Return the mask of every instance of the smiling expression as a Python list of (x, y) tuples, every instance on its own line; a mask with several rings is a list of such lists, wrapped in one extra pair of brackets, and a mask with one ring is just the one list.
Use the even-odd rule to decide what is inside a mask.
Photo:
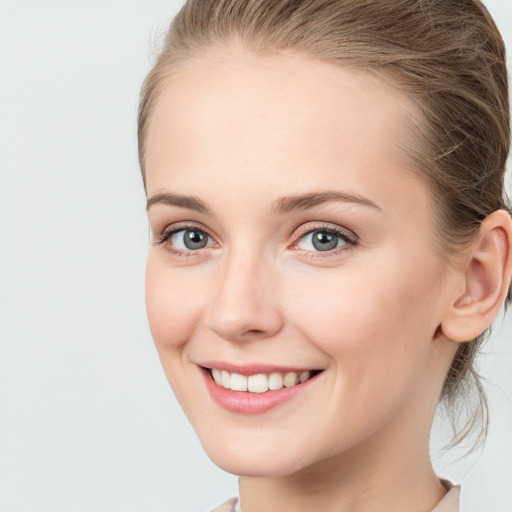
[(147, 133), (146, 165), (149, 220), (153, 237), (147, 262), (146, 297), (151, 331), (167, 377), (210, 457), (223, 468), (237, 474), (286, 475), (332, 457), (396, 441), (430, 421), (452, 353), (435, 335), (449, 298), (449, 270), (436, 249), (429, 188), (408, 169), (398, 142), (405, 128), (403, 113), (414, 115), (414, 107), (390, 86), (366, 74), (295, 56), (256, 57), (234, 51), (232, 56), (189, 64), (177, 70), (158, 98)]

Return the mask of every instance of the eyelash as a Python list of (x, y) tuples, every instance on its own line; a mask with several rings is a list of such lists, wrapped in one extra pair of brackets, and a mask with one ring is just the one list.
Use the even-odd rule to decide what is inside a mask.
[[(310, 259), (326, 258), (352, 249), (358, 245), (358, 237), (353, 233), (336, 226), (323, 224), (315, 226), (307, 225), (300, 229), (298, 233), (294, 234), (294, 240), (289, 247), (293, 250), (301, 250), (297, 245), (306, 235), (318, 232), (333, 235), (341, 239), (347, 245), (326, 251), (304, 251)], [(182, 250), (166, 243), (175, 234), (181, 231), (194, 231), (201, 232), (214, 242), (214, 237), (203, 227), (198, 225), (188, 223), (174, 224), (165, 228), (163, 232), (154, 238), (153, 243), (157, 245), (165, 246), (166, 250), (179, 257), (198, 257), (202, 251), (201, 249), (193, 250)]]
[(312, 259), (319, 259), (331, 257), (339, 254), (343, 252), (351, 250), (358, 245), (358, 237), (352, 232), (333, 225), (321, 224), (323, 225), (306, 225), (300, 229), (298, 233), (294, 236), (295, 240), (291, 245), (291, 249), (296, 250), (302, 250), (296, 246), (305, 236), (316, 232), (329, 234), (337, 237), (347, 244), (327, 251), (304, 251), (306, 252), (305, 256)]

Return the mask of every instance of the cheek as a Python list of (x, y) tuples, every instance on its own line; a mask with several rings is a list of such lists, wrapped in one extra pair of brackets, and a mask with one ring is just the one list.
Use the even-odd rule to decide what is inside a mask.
[(428, 283), (402, 272), (397, 277), (387, 267), (386, 272), (379, 272), (378, 269), (352, 272), (348, 269), (335, 274), (302, 278), (294, 288), (290, 288), (288, 304), (294, 309), (293, 317), (302, 319), (302, 323), (311, 336), (326, 344), (326, 349), (335, 351), (339, 344), (339, 340), (349, 339), (358, 345), (375, 344), (380, 339), (387, 339), (391, 342), (394, 333), (399, 332), (405, 335), (404, 330), (424, 331), (432, 317), (427, 308), (431, 302), (428, 297), (432, 292)]
[[(406, 279), (399, 281), (387, 269), (388, 273), (375, 272), (353, 273), (331, 283), (318, 281), (309, 283), (308, 294), (294, 294), (294, 300), (289, 299), (294, 308), (293, 315), (302, 334), (331, 359), (332, 392), (324, 398), (322, 408), (331, 419), (324, 433), (326, 439), (332, 439), (333, 443), (344, 442), (351, 443), (368, 436), (400, 411), (406, 410), (415, 397), (421, 396), (422, 383), (428, 378), (428, 356), (431, 343), (430, 329), (434, 322), (431, 314), (425, 314), (426, 291), (431, 287), (431, 283)], [(345, 432), (346, 436), (339, 442), (339, 431)]]
[(190, 395), (191, 391), (186, 370), (186, 359), (187, 349), (196, 329), (202, 310), (201, 297), (203, 296), (198, 289), (198, 285), (189, 279), (185, 271), (181, 272), (166, 265), (162, 258), (152, 254), (150, 249), (146, 269), (146, 283), (145, 288), (147, 313), (151, 332), (159, 357), (167, 378), (187, 417), (194, 411), (189, 408), (195, 402)]
[(399, 259), (395, 253), (388, 258), (394, 264), (386, 264), (387, 258), (379, 258), (380, 263), (355, 270), (348, 268), (342, 269), (337, 273), (301, 280), (302, 294), (290, 288), (289, 293), (290, 314), (297, 320), (299, 329), (322, 351), (333, 359), (341, 381), (362, 387), (382, 385), (382, 379), (399, 385), (412, 376), (424, 361), (437, 325), (432, 305), (436, 295), (437, 283), (440, 279), (438, 270), (432, 264), (418, 273), (417, 266)]
[(159, 352), (164, 349), (181, 350), (191, 338), (198, 319), (201, 315), (202, 307), (201, 299), (202, 295), (199, 280), (191, 279), (186, 270), (181, 271), (169, 268), (159, 256), (149, 253), (146, 269), (146, 282), (145, 287), (147, 312), (149, 324), (154, 341)]

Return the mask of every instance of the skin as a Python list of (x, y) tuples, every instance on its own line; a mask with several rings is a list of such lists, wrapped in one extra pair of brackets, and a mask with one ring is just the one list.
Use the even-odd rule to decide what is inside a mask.
[[(167, 377), (209, 456), (222, 468), (239, 476), (243, 512), (290, 510), (298, 511), (429, 511), (441, 500), (445, 491), (434, 474), (428, 452), (429, 431), (442, 384), (458, 345), (441, 334), (440, 326), (455, 298), (465, 291), (460, 270), (447, 264), (439, 250), (432, 220), (430, 189), (417, 175), (410, 172), (399, 143), (405, 128), (404, 114), (415, 115), (413, 105), (395, 89), (370, 75), (292, 55), (258, 57), (236, 50), (182, 67), (165, 86), (157, 101), (148, 130), (146, 158), (148, 212), (153, 241), (147, 261), (146, 298), (151, 331)], [(211, 360), (241, 364), (258, 363), (324, 370), (314, 383), (298, 397), (260, 415), (246, 416), (226, 411), (209, 397), (198, 365)], [(305, 208), (276, 212), (276, 205), (284, 198), (334, 190), (372, 203), (334, 199)], [(210, 235), (205, 249), (178, 251), (180, 235), (161, 243), (162, 233), (171, 225), (177, 231), (190, 225)], [(337, 250), (318, 252), (305, 233), (337, 227), (358, 241), (354, 244), (340, 239)], [(199, 211), (194, 203), (167, 204), (156, 199), (160, 193), (197, 198), (209, 211)]]

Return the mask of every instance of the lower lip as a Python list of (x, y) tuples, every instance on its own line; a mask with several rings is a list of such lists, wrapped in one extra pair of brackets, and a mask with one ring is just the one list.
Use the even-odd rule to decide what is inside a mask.
[(308, 389), (312, 383), (314, 383), (321, 374), (316, 375), (305, 382), (288, 388), (284, 387), (279, 390), (273, 390), (262, 393), (240, 392), (227, 389), (215, 383), (209, 371), (203, 368), (202, 371), (206, 386), (212, 398), (218, 405), (231, 412), (247, 415), (255, 415), (264, 413), (280, 405), (293, 399)]

